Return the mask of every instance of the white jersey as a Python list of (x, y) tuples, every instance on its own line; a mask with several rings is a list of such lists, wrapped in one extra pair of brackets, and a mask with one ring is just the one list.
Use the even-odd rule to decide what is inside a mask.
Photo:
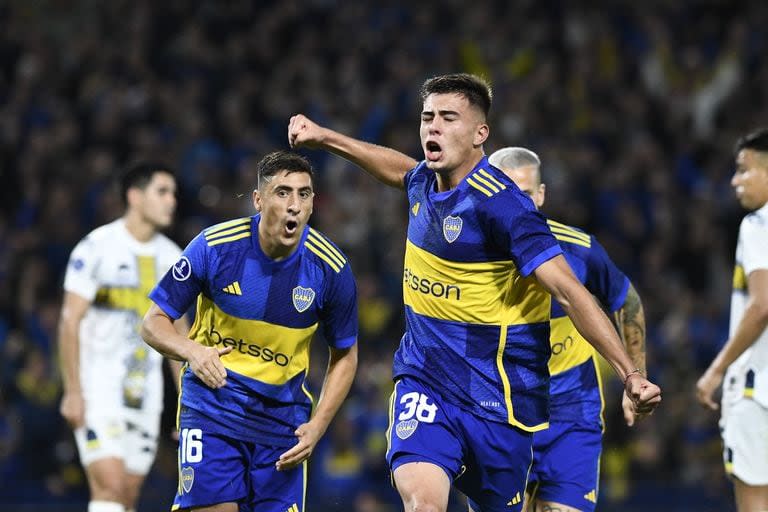
[[(729, 336), (733, 336), (744, 314), (750, 293), (747, 279), (751, 272), (761, 269), (768, 269), (768, 204), (746, 216), (741, 222), (736, 252), (730, 315), (730, 329)], [(725, 407), (745, 397), (752, 398), (764, 407), (768, 407), (768, 329), (766, 329), (751, 346), (735, 361), (728, 368), (724, 381), (723, 402)]]
[(138, 242), (128, 231), (122, 218), (91, 231), (73, 250), (65, 276), (64, 289), (93, 302), (80, 325), (80, 378), (87, 409), (106, 414), (120, 407), (153, 412), (163, 410), (162, 357), (143, 342), (138, 331), (141, 320), (151, 304), (148, 294), (157, 282), (178, 259), (182, 250), (163, 234), (157, 234), (147, 243)]

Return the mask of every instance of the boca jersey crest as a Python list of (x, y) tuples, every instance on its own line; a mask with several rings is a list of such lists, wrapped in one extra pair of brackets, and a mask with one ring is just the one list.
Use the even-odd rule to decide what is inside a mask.
[(449, 216), (444, 219), (443, 224), (443, 233), (445, 238), (449, 243), (453, 243), (460, 235), (462, 230), (463, 224), (461, 217), (455, 216)]
[(315, 297), (315, 290), (298, 286), (293, 289), (292, 296), (293, 304), (297, 311), (301, 313), (307, 310), (313, 302)]

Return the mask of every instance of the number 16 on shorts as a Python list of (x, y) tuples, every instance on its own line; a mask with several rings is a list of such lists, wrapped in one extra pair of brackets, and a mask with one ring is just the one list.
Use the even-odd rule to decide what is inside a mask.
[(203, 457), (203, 452), (202, 433), (201, 429), (193, 428), (192, 429), (184, 428), (180, 434), (179, 456), (181, 464), (194, 463), (198, 463), (202, 461)]

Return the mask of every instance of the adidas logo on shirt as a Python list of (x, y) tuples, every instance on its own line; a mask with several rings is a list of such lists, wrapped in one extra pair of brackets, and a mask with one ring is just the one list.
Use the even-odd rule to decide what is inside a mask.
[(242, 295), (242, 292), (238, 281), (235, 281), (221, 290), (225, 292), (234, 295)]

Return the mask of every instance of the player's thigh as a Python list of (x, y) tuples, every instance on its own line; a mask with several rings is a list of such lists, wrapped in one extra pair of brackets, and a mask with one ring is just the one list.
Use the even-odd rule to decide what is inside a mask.
[(758, 488), (768, 486), (768, 410), (751, 399), (743, 399), (730, 406), (721, 421), (724, 450), (724, 460), (726, 472), (747, 486)]
[(406, 512), (418, 510), (426, 512), (439, 511), (446, 511), (450, 493), (451, 482), (443, 467), (427, 462), (410, 462), (398, 466), (393, 472), (393, 481), (402, 499)]
[(207, 428), (211, 420), (181, 419), (178, 453), (178, 486), (173, 509), (196, 509), (222, 504), (243, 502), (247, 498), (249, 490), (248, 469), (250, 462), (251, 449), (249, 444), (216, 433)]
[(592, 424), (568, 422), (552, 422), (549, 429), (534, 434), (534, 462), (531, 474), (532, 502), (538, 505), (537, 512), (541, 509), (555, 511), (564, 507), (570, 511), (591, 512), (595, 510), (598, 495), (599, 479), (599, 466), (602, 444), (602, 433), (599, 423)]
[(469, 448), (465, 459), (466, 470), (456, 481), (456, 487), (467, 495), (471, 508), (477, 512), (518, 512), (523, 510), (524, 499), (527, 477), (532, 461), (532, 435), (510, 425), (484, 420), (468, 414), (462, 425), (465, 430), (465, 434)]
[(281, 454), (290, 448), (252, 444), (252, 450), (248, 475), (250, 492), (248, 497), (241, 507), (241, 512), (301, 512), (305, 510), (307, 476), (307, 461), (292, 469), (277, 471), (275, 465)]

